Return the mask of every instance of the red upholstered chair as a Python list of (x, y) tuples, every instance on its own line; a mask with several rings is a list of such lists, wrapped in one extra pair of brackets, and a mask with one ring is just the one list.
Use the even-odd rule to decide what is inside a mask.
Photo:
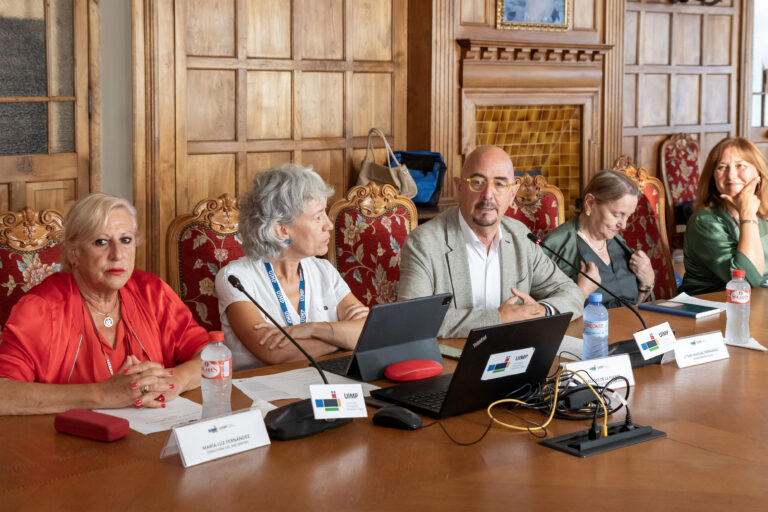
[(689, 205), (688, 212), (692, 211), (690, 207), (695, 198), (700, 175), (700, 149), (698, 143), (691, 134), (674, 134), (664, 141), (660, 150), (660, 167), (663, 180), (668, 199), (667, 216), (667, 228), (671, 237), (670, 242), (673, 246), (682, 248), (683, 237), (687, 220), (685, 213), (685, 206)]
[(642, 250), (648, 254), (656, 275), (653, 292), (657, 299), (672, 298), (677, 294), (677, 290), (666, 231), (665, 218), (665, 202), (664, 191), (661, 181), (654, 177), (649, 176), (645, 168), (637, 169), (630, 164), (624, 167), (619, 166), (621, 162), (617, 161), (616, 170), (623, 172), (636, 182), (642, 193), (639, 199), (637, 208), (630, 218), (622, 235), (630, 247), (636, 250)]
[(550, 231), (564, 222), (564, 198), (560, 189), (547, 183), (545, 178), (541, 175), (533, 176), (526, 173), (516, 178), (521, 184), (514, 201), (505, 213), (505, 215), (520, 221), (524, 224), (537, 236), (542, 237)]
[(329, 259), (336, 267), (354, 294), (363, 304), (370, 306), (380, 303), (394, 302), (397, 298), (396, 291), (399, 275), (400, 250), (407, 236), (417, 225), (417, 213), (415, 205), (406, 197), (397, 195), (395, 188), (389, 185), (380, 186), (373, 182), (363, 186), (355, 186), (348, 191), (345, 199), (339, 200), (330, 207), (329, 216), (334, 226), (334, 235), (330, 240)]
[(208, 199), (201, 201), (195, 206), (193, 213), (180, 216), (173, 220), (167, 231), (167, 250), (168, 282), (192, 312), (194, 318), (200, 325), (209, 330), (220, 330), (221, 326), (218, 308), (218, 303), (214, 288), (215, 278), (220, 268), (244, 255), (240, 238), (238, 234), (238, 210), (237, 200), (226, 193), (215, 199)]
[(7, 212), (0, 214), (0, 330), (9, 316), (12, 307), (23, 294), (54, 272), (61, 270), (60, 258), (61, 252), (58, 243), (63, 231), (61, 213), (49, 209), (38, 212), (25, 207), (17, 212)]

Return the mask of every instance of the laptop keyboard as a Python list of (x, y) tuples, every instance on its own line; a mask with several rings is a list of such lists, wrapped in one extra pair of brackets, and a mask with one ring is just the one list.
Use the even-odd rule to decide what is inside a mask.
[(326, 360), (317, 361), (318, 366), (324, 370), (332, 373), (344, 376), (346, 375), (346, 371), (353, 356), (349, 355)]
[(419, 393), (403, 397), (403, 401), (411, 403), (425, 409), (439, 413), (446, 396), (448, 390), (441, 390), (423, 394)]

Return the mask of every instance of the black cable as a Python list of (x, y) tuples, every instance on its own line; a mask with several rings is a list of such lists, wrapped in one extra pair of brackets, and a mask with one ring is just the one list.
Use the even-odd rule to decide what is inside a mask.
[(469, 442), (462, 442), (455, 439), (447, 430), (440, 421), (435, 421), (426, 425), (422, 425), (421, 429), (425, 429), (433, 426), (436, 424), (440, 427), (447, 437), (454, 443), (460, 446), (471, 446), (478, 443), (483, 440), (489, 431), (494, 420), (490, 420), (485, 430), (481, 436), (477, 439)]

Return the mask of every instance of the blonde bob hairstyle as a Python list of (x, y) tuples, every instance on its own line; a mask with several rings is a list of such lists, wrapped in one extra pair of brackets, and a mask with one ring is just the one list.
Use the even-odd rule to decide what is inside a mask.
[(636, 183), (624, 173), (614, 170), (601, 170), (590, 180), (583, 192), (581, 203), (576, 206), (577, 213), (581, 213), (584, 209), (584, 203), (583, 198), (590, 194), (594, 197), (597, 204), (613, 203), (626, 195), (630, 195), (636, 197), (640, 195), (640, 191)]
[(756, 193), (760, 200), (760, 204), (757, 215), (762, 218), (768, 217), (768, 167), (768, 163), (765, 157), (761, 152), (750, 140), (740, 137), (724, 138), (710, 151), (700, 177), (694, 209), (707, 209), (711, 207), (725, 207), (725, 201), (721, 198), (715, 182), (715, 171), (727, 149), (734, 148), (738, 151), (742, 159), (755, 167), (761, 179), (756, 189)]
[[(132, 220), (134, 231), (138, 228), (138, 221), (136, 209), (126, 199), (113, 195), (101, 193), (94, 193), (74, 201), (66, 216), (64, 222), (64, 231), (61, 243), (62, 247), (62, 268), (68, 271), (72, 269), (69, 259), (69, 251), (77, 250), (84, 244), (89, 242), (102, 233), (106, 228), (109, 217), (114, 210), (121, 208), (128, 213)], [(139, 235), (134, 234), (137, 244)]]

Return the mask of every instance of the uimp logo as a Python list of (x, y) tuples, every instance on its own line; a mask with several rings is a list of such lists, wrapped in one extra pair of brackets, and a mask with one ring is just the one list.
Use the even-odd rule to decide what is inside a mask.
[(339, 411), (340, 407), (340, 401), (335, 391), (331, 391), (331, 398), (321, 399), (316, 399), (315, 402), (316, 407), (324, 409), (326, 412), (330, 412)]
[(502, 372), (508, 368), (510, 363), (510, 357), (511, 356), (507, 355), (504, 361), (499, 363), (491, 364), (487, 369), (488, 372), (493, 373), (497, 373)]
[(641, 344), (641, 348), (644, 350), (653, 351), (658, 350), (660, 347), (653, 334), (650, 334), (650, 340), (646, 342)]

